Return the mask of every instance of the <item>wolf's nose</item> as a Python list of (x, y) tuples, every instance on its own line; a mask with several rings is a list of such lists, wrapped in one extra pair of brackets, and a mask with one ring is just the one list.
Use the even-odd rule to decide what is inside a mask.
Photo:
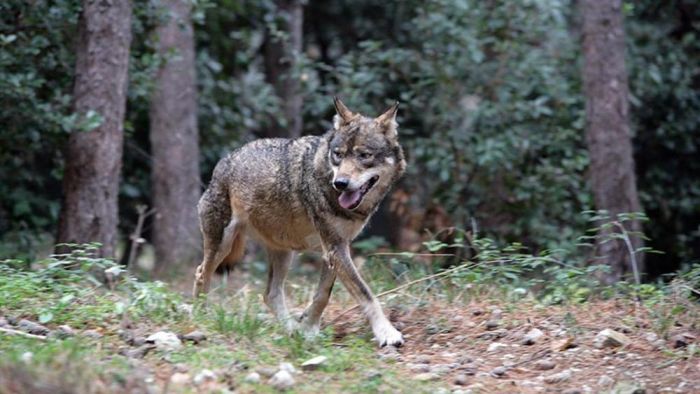
[(334, 179), (333, 185), (336, 190), (341, 191), (345, 190), (348, 186), (349, 184), (349, 180), (345, 178), (339, 178), (335, 180)]

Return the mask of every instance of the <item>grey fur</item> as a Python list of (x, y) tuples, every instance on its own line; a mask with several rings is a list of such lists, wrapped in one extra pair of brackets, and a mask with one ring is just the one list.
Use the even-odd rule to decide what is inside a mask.
[[(277, 317), (291, 330), (298, 325), (309, 336), (318, 332), (321, 315), (328, 301), (336, 275), (365, 311), (379, 345), (402, 345), (402, 335), (389, 323), (377, 301), (351, 261), (349, 244), (362, 229), (390, 188), (403, 173), (406, 165), (402, 148), (398, 142), (395, 117), (398, 103), (377, 118), (369, 118), (352, 112), (337, 98), (335, 102), (337, 112), (332, 129), (322, 136), (309, 136), (296, 139), (265, 139), (254, 141), (231, 153), (217, 164), (210, 184), (199, 202), (198, 209), (204, 241), (204, 260), (197, 270), (194, 287), (195, 297), (208, 291), (211, 276), (215, 269), (234, 265), (243, 255), (244, 235), (249, 234), (266, 247), (270, 261), (270, 274), (265, 300)], [(322, 249), (326, 265), (322, 270), (318, 291), (312, 303), (303, 314), (300, 322), (292, 321), (285, 305), (283, 283), (293, 251)], [(332, 184), (341, 177), (350, 181), (345, 196), (359, 204), (353, 209), (345, 209), (339, 201), (340, 192)], [(357, 199), (370, 186), (363, 198)]]

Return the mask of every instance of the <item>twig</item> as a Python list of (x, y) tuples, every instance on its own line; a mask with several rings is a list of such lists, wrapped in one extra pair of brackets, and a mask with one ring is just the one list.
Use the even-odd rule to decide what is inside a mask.
[(684, 288), (696, 294), (700, 295), (700, 291), (697, 290), (689, 286), (685, 285), (681, 285), (680, 287)]
[(544, 349), (535, 353), (530, 357), (526, 360), (521, 361), (509, 366), (509, 369), (514, 368), (533, 361), (537, 360), (546, 356), (550, 354), (552, 350), (548, 349)]
[(617, 221), (614, 221), (613, 224), (620, 229), (622, 237), (624, 241), (630, 255), (631, 259), (630, 261), (632, 266), (635, 282), (639, 286), (641, 283), (640, 276), (637, 263), (636, 257), (636, 253), (630, 239), (627, 231), (621, 223)]
[(146, 218), (156, 212), (152, 209), (146, 212), (146, 205), (138, 205), (136, 208), (139, 215), (136, 226), (133, 233), (129, 236), (132, 243), (127, 264), (127, 271), (131, 268), (136, 258), (138, 247), (141, 242), (141, 235), (143, 228), (144, 223)]
[[(449, 275), (449, 274), (477, 266), (485, 262), (484, 261), (476, 263), (469, 262), (438, 273), (426, 276), (401, 285), (389, 290), (383, 292), (376, 295), (377, 298), (392, 294), (419, 283)], [(359, 305), (355, 305), (343, 311), (330, 322), (323, 325), (326, 326), (335, 324), (341, 318), (355, 309), (359, 308)]]
[(46, 336), (30, 334), (25, 332), (7, 328), (0, 327), (0, 332), (1, 332), (12, 335), (18, 335), (33, 339), (46, 340), (47, 338)]
[(369, 257), (380, 256), (398, 256), (421, 257), (454, 257), (456, 254), (425, 253), (421, 253), (403, 252), (399, 253), (383, 252), (371, 254), (370, 253)]

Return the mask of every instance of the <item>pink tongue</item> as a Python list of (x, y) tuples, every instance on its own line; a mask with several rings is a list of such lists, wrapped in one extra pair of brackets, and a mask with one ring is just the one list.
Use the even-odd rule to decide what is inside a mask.
[(338, 201), (341, 206), (345, 209), (349, 209), (359, 202), (360, 198), (361, 198), (361, 194), (360, 190), (349, 192), (351, 191), (345, 191), (340, 194)]

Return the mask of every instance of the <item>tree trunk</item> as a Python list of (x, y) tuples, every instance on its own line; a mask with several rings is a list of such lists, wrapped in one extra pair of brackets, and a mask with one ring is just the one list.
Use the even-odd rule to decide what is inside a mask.
[(125, 111), (130, 40), (131, 4), (129, 0), (108, 0), (102, 1), (84, 0), (82, 13), (80, 17), (76, 53), (76, 72), (74, 90), (74, 111), (84, 119), (90, 110), (100, 115), (102, 120), (99, 126), (89, 131), (76, 130), (70, 135), (66, 153), (66, 166), (63, 181), (64, 198), (62, 205), (57, 238), (57, 243), (77, 243), (98, 242), (102, 244), (100, 255), (114, 257), (117, 237), (118, 209), (118, 191), (123, 144), (123, 123)]
[(191, 0), (167, 0), (162, 3), (167, 9), (170, 18), (157, 28), (158, 42), (157, 51), (164, 59), (164, 63), (157, 73), (155, 90), (151, 98), (150, 111), (150, 137), (153, 160), (152, 171), (152, 183), (153, 205), (156, 210), (152, 234), (156, 258), (156, 274), (162, 273), (165, 269), (194, 260), (198, 254), (201, 246), (198, 240), (198, 219), (196, 208), (200, 193), (199, 159), (194, 39), (191, 18)]
[(267, 31), (264, 47), (264, 62), (267, 81), (274, 86), (275, 91), (280, 101), (286, 125), (277, 123), (263, 130), (263, 136), (268, 137), (276, 137), (295, 138), (301, 136), (302, 130), (302, 104), (301, 86), (299, 78), (293, 75), (296, 56), (302, 52), (303, 16), (303, 5), (301, 0), (277, 0), (277, 12), (276, 19), (279, 32)]
[[(583, 79), (586, 102), (586, 134), (590, 160), (590, 175), (596, 208), (600, 210), (607, 210), (613, 219), (617, 213), (641, 212), (636, 185), (633, 154), (630, 131), (627, 75), (625, 65), (625, 47), (621, 0), (581, 0), (581, 10), (583, 18)], [(616, 240), (604, 243), (599, 240), (596, 247), (597, 255), (603, 257), (612, 269), (606, 280), (612, 282), (619, 280), (623, 275), (632, 271), (630, 252), (622, 241)], [(625, 223), (626, 231), (641, 231), (641, 224), (637, 221), (629, 221)], [(632, 242), (634, 249), (642, 246), (642, 238), (632, 235)], [(610, 229), (598, 233), (602, 240), (610, 237)], [(637, 257), (638, 264), (642, 266), (642, 255)]]

